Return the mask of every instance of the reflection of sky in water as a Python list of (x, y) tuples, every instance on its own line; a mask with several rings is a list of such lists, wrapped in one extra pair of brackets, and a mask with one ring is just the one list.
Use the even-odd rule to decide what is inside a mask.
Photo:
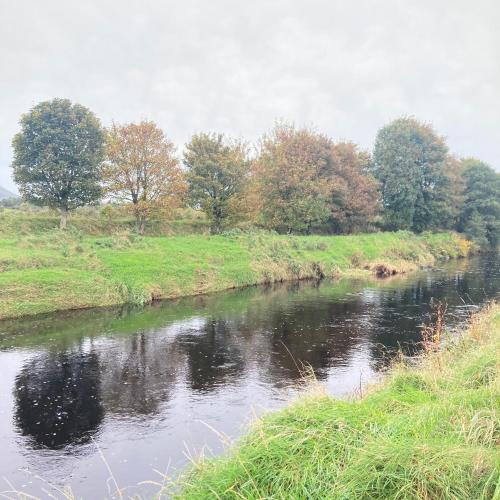
[(24, 468), (58, 484), (70, 483), (78, 496), (103, 498), (109, 474), (95, 449), (100, 447), (120, 485), (135, 485), (142, 480), (157, 479), (153, 469), (164, 470), (170, 462), (171, 472), (187, 463), (186, 455), (201, 451), (205, 446), (219, 453), (222, 448), (218, 432), (236, 437), (253, 414), (285, 404), (302, 388), (301, 371), (309, 365), (330, 394), (340, 395), (357, 390), (376, 376), (398, 349), (408, 349), (419, 337), (419, 326), (425, 321), (431, 299), (447, 300), (450, 320), (464, 320), (472, 306), (498, 294), (500, 278), (498, 260), (485, 258), (449, 263), (439, 271), (425, 271), (380, 282), (351, 281), (284, 284), (157, 304), (142, 310), (125, 307), (105, 310), (81, 311), (0, 324), (0, 361), (2, 368), (0, 383), (0, 471), (20, 489), (40, 494), (41, 483), (18, 470)]

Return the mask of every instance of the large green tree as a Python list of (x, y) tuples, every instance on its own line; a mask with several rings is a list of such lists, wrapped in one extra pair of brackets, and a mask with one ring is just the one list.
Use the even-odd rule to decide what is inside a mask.
[(463, 162), (449, 154), (437, 173), (434, 183), (431, 202), (429, 203), (430, 216), (428, 220), (429, 229), (456, 229), (458, 222), (464, 194)]
[(13, 138), (14, 159), (12, 165), (14, 172), (14, 178), (24, 199), (36, 205), (48, 206), (61, 212), (61, 229), (66, 228), (67, 215), (69, 211), (81, 206), (98, 201), (101, 197), (100, 178), (100, 169), (103, 158), (103, 149), (104, 137), (100, 122), (92, 112), (82, 105), (72, 103), (66, 99), (56, 99), (36, 105), (20, 119), (21, 131)]
[(184, 164), (187, 169), (187, 177), (189, 184), (189, 197), (191, 204), (195, 207), (199, 207), (206, 213), (211, 225), (211, 233), (220, 233), (236, 215), (239, 199), (242, 195), (249, 172), (248, 148), (243, 142), (226, 138), (223, 134), (213, 133), (201, 133), (193, 136), (190, 142), (185, 146)]
[(494, 171), (489, 165), (474, 158), (463, 159), (464, 168), (463, 175), (465, 186), (463, 196), (463, 203), (460, 215), (459, 228), (469, 236), (483, 246), (489, 245), (496, 247), (500, 242), (500, 174)]
[(447, 157), (447, 147), (443, 138), (437, 135), (430, 125), (422, 123), (411, 117), (398, 119), (383, 127), (377, 134), (374, 152), (374, 174), (381, 184), (385, 224), (390, 229), (406, 229), (421, 231), (432, 227), (433, 221), (440, 206), (436, 202), (436, 185), (440, 180), (443, 165)]

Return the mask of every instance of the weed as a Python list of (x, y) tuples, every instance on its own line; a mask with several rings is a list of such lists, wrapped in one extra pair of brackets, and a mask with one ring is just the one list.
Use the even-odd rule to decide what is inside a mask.
[(422, 344), (425, 352), (437, 351), (440, 347), (445, 328), (445, 318), (447, 306), (445, 302), (438, 301), (431, 304), (431, 310), (429, 322), (428, 324), (421, 327), (422, 333)]

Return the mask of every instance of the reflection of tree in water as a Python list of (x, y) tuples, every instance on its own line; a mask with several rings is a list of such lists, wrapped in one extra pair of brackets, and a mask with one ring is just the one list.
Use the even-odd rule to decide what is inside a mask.
[(300, 291), (318, 289), (312, 282), (283, 284), (275, 294), (272, 288), (266, 289), (260, 299), (251, 303), (243, 315), (221, 317), (207, 320), (204, 326), (191, 333), (186, 331), (176, 339), (185, 355), (188, 371), (187, 380), (193, 390), (210, 390), (241, 376), (245, 368), (254, 363), (259, 375), (277, 386), (301, 378), (303, 373), (301, 369), (304, 365), (310, 365), (320, 379), (326, 375), (325, 369), (338, 364), (347, 364), (350, 352), (365, 338), (366, 333), (356, 319), (356, 315), (362, 305), (359, 301), (338, 303), (327, 300), (320, 301), (314, 292), (307, 300), (291, 301), (290, 296), (294, 294), (300, 297)]
[(101, 388), (103, 396), (103, 404), (106, 410), (116, 414), (130, 415), (147, 415), (159, 412), (161, 404), (168, 400), (176, 379), (178, 366), (182, 361), (182, 356), (177, 352), (175, 344), (154, 333), (149, 334), (142, 331), (122, 339), (120, 343), (105, 351), (100, 353), (101, 377)]
[(202, 329), (193, 334), (188, 332), (180, 335), (177, 341), (182, 345), (182, 349), (187, 356), (187, 381), (193, 390), (204, 391), (211, 390), (240, 374), (244, 368), (244, 358), (236, 341), (237, 333), (232, 330), (229, 322), (223, 319), (208, 319)]
[[(243, 317), (227, 319), (229, 324), (245, 361), (254, 363), (259, 375), (277, 387), (289, 384), (290, 380), (297, 380), (302, 377), (305, 364), (311, 366), (319, 379), (326, 377), (328, 367), (348, 364), (355, 349), (366, 340), (368, 333), (364, 327), (364, 321), (360, 314), (363, 306), (356, 297), (349, 301), (339, 302), (324, 294), (323, 284), (308, 281), (283, 284), (278, 287), (268, 287), (263, 294), (262, 300), (255, 300), (250, 303)], [(326, 290), (330, 286), (327, 281)]]
[(56, 449), (71, 443), (82, 443), (88, 441), (99, 425), (103, 417), (99, 389), (99, 365), (97, 356), (93, 353), (88, 354), (79, 351), (75, 352), (47, 353), (27, 363), (16, 378), (15, 391), (17, 406), (15, 417), (17, 425), (24, 436), (30, 436), (36, 445)]
[(279, 311), (273, 315), (273, 322), (270, 326), (271, 332), (270, 345), (270, 368), (272, 376), (277, 380), (282, 379), (285, 373), (289, 378), (297, 379), (301, 377), (303, 366), (310, 366), (320, 380), (326, 376), (326, 369), (336, 366), (347, 365), (354, 350), (366, 339), (367, 333), (358, 315), (361, 305), (357, 299), (347, 302), (331, 302), (319, 299), (302, 302), (285, 311)]
[(423, 320), (423, 315), (421, 309), (416, 307), (424, 298), (422, 283), (418, 282), (407, 289), (388, 290), (379, 292), (376, 298), (376, 302), (369, 303), (371, 322), (369, 334), (370, 338), (370, 364), (373, 370), (378, 371), (388, 368), (399, 352), (409, 355), (417, 353), (420, 339), (419, 328)]

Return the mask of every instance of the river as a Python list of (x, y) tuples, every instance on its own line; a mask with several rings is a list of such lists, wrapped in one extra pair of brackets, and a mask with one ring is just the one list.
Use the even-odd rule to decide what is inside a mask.
[(56, 488), (69, 484), (77, 498), (93, 499), (110, 497), (115, 485), (109, 480), (110, 470), (125, 496), (139, 494), (147, 496), (159, 488), (143, 481), (163, 481), (158, 471), (173, 477), (195, 457), (223, 452), (223, 440), (239, 437), (255, 414), (287, 404), (303, 387), (303, 366), (309, 366), (331, 395), (342, 396), (360, 390), (379, 376), (399, 349), (409, 356), (417, 352), (421, 325), (427, 321), (430, 302), (441, 300), (447, 302), (447, 322), (451, 327), (465, 320), (471, 311), (500, 294), (500, 261), (498, 256), (486, 255), (441, 264), (438, 268), (386, 279), (354, 279), (307, 281), (241, 289), (213, 295), (157, 303), (145, 308), (125, 307), (68, 312), (0, 322), (0, 493), (14, 489), (47, 499), (49, 493), (60, 499)]

